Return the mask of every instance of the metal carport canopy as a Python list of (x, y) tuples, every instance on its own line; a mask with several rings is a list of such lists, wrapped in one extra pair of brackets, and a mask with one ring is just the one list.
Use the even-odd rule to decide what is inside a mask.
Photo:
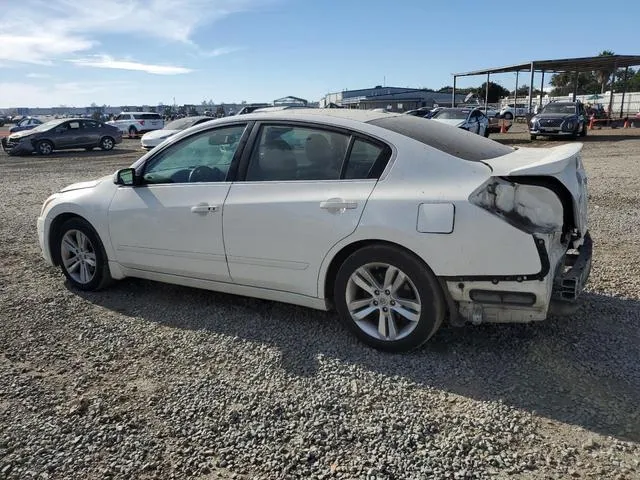
[[(487, 95), (488, 91), (489, 76), (493, 73), (502, 73), (526, 71), (530, 71), (531, 79), (529, 86), (530, 90), (529, 99), (529, 108), (532, 103), (533, 78), (534, 72), (542, 72), (544, 77), (544, 72), (578, 72), (602, 70), (609, 70), (613, 71), (623, 67), (627, 69), (631, 66), (640, 65), (640, 55), (604, 55), (599, 56), (571, 58), (547, 60), (536, 60), (525, 63), (493, 68), (491, 68), (453, 74), (454, 80), (452, 102), (452, 106), (454, 102), (456, 82), (457, 77), (480, 75), (487, 74)], [(625, 91), (627, 74), (625, 70)], [(574, 90), (574, 99), (576, 93)]]

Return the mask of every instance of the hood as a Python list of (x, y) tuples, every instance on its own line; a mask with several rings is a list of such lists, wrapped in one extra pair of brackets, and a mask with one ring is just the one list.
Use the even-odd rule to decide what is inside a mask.
[(179, 132), (179, 130), (169, 130), (161, 129), (159, 130), (154, 130), (146, 133), (142, 136), (141, 140), (151, 140), (162, 139), (167, 138)]
[(111, 179), (113, 176), (109, 175), (96, 180), (87, 181), (83, 182), (75, 183), (63, 188), (60, 192), (65, 192), (82, 189), (89, 188), (93, 188), (107, 179)]
[(449, 125), (456, 127), (460, 127), (466, 123), (465, 119), (462, 120), (458, 119), (445, 119), (433, 118), (432, 116), (431, 120), (439, 122), (444, 124)]
[(38, 132), (33, 132), (32, 129), (28, 129), (30, 130), (20, 130), (16, 132), (12, 133), (10, 133), (10, 138), (16, 139), (21, 138), (28, 137), (28, 136), (36, 134)]

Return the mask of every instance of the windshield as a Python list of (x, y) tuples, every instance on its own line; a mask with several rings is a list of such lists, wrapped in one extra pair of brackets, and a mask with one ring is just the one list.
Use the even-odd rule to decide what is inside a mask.
[(166, 130), (183, 130), (192, 126), (202, 117), (188, 117), (186, 118), (180, 119), (172, 121), (166, 124), (164, 128)]
[(53, 120), (42, 124), (31, 130), (34, 132), (45, 131), (50, 129), (65, 122), (65, 118), (60, 120)]
[(455, 110), (445, 110), (438, 111), (432, 118), (441, 119), (448, 119), (463, 120), (467, 119), (468, 115), (469, 115), (469, 111)]
[(547, 113), (568, 114), (576, 114), (576, 108), (574, 104), (549, 104), (544, 107), (541, 113)]

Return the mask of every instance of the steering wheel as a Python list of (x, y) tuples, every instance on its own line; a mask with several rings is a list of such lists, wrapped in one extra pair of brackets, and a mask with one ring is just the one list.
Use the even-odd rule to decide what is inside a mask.
[(190, 172), (188, 182), (217, 182), (225, 180), (225, 176), (223, 172), (217, 168), (211, 168), (207, 166), (202, 165), (195, 168)]

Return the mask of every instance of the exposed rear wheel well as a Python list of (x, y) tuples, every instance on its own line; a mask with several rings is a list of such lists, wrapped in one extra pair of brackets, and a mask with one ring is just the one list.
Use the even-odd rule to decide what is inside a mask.
[(52, 222), (49, 233), (48, 243), (52, 261), (56, 266), (60, 266), (60, 253), (57, 244), (58, 239), (60, 236), (60, 229), (64, 224), (67, 221), (72, 218), (79, 218), (85, 221), (87, 220), (79, 215), (72, 213), (64, 213), (57, 216)]
[[(414, 256), (418, 256), (414, 252), (398, 244), (392, 242), (381, 240), (364, 240), (355, 242), (346, 246), (335, 255), (330, 264), (325, 277), (325, 283), (324, 296), (328, 301), (329, 305), (333, 308), (333, 296), (334, 286), (337, 274), (340, 267), (349, 256), (358, 250), (364, 247), (374, 245), (383, 245), (393, 247), (408, 253)], [(448, 293), (448, 291), (444, 291), (445, 297)], [(429, 265), (424, 264), (427, 269)]]

